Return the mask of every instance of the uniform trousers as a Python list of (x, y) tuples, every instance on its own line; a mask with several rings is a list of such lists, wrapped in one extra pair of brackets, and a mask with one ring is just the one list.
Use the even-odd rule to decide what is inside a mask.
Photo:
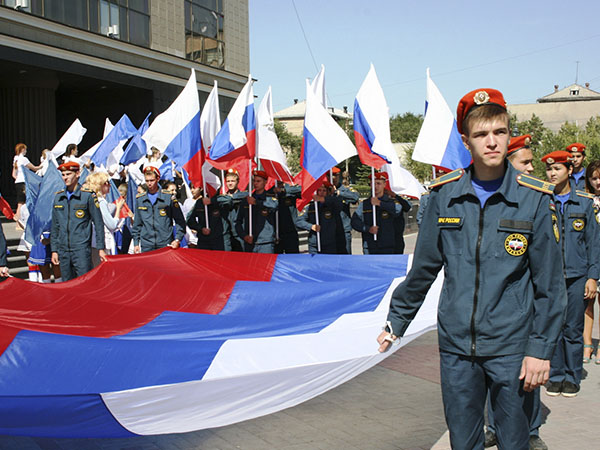
[[(529, 432), (530, 436), (539, 436), (539, 428), (541, 427), (542, 419), (540, 393), (540, 389), (538, 388), (531, 392), (525, 392), (524, 406), (526, 415), (527, 415), (529, 423)], [(488, 396), (488, 425), (487, 429), (495, 434), (496, 430), (494, 415), (491, 406), (489, 394)]]
[(565, 322), (559, 336), (554, 354), (551, 360), (551, 365), (549, 381), (554, 382), (568, 381), (577, 385), (580, 384), (582, 375), (583, 347), (583, 342), (584, 314), (588, 304), (588, 300), (584, 300), (584, 296), (585, 284), (588, 278), (584, 277), (570, 278), (566, 278), (567, 296), (567, 305)]
[(283, 253), (288, 254), (295, 254), (299, 253), (299, 243), (298, 232), (281, 233), (280, 235), (279, 241), (276, 245), (276, 253), (281, 254)]
[(440, 368), (442, 393), (446, 420), (450, 433), (451, 446), (455, 450), (484, 449), (484, 410), (488, 388), (497, 431), (498, 449), (523, 450), (529, 449), (529, 426), (524, 406), (525, 396), (519, 378), (523, 358), (522, 354), (486, 357), (475, 357), (455, 354), (440, 350)]
[(249, 244), (244, 241), (244, 251), (248, 253), (262, 253), (273, 254), (275, 249), (274, 248), (274, 242), (264, 243)]
[(77, 249), (63, 251), (59, 250), (58, 253), (62, 279), (66, 281), (76, 278), (90, 271), (92, 268), (91, 246), (88, 246)]

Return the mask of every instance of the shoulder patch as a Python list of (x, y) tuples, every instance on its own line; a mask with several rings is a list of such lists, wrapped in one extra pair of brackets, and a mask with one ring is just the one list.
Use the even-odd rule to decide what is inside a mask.
[(531, 188), (531, 189), (549, 194), (553, 193), (555, 185), (549, 182), (545, 181), (533, 176), (521, 173), (515, 178), (520, 185)]
[(88, 188), (83, 188), (82, 186), (81, 191), (84, 192), (93, 193), (93, 191)]
[(578, 196), (588, 198), (593, 200), (594, 199), (594, 195), (590, 193), (584, 191), (578, 190), (576, 190), (576, 193)]
[(169, 190), (163, 189), (161, 189), (161, 192), (165, 194), (169, 194), (169, 195), (171, 194)]
[(59, 194), (65, 192), (65, 189), (62, 189), (58, 191), (54, 194)]
[(465, 171), (464, 169), (458, 169), (443, 175), (437, 178), (430, 183), (430, 188), (436, 188), (450, 182), (455, 181), (459, 179), (464, 175)]
[(139, 193), (141, 194), (137, 194), (136, 197), (137, 198), (139, 198), (147, 194), (143, 193)]

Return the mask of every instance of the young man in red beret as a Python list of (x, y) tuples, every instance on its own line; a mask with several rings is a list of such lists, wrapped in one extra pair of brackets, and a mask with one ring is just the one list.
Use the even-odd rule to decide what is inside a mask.
[(570, 176), (575, 182), (575, 188), (581, 190), (585, 190), (585, 169), (584, 165), (585, 157), (585, 153), (586, 145), (579, 143), (574, 143), (566, 146), (566, 151), (570, 153), (571, 157), (572, 167), (572, 172)]
[[(154, 166), (149, 165), (144, 168), (144, 176), (148, 191), (136, 196), (135, 216), (132, 228), (132, 236), (135, 254), (155, 250), (169, 246), (173, 248), (178, 248), (185, 233), (186, 225), (181, 209), (177, 201), (168, 190), (159, 188), (160, 170)], [(175, 224), (175, 237), (173, 237), (173, 228)]]
[(509, 161), (517, 171), (530, 175), (534, 172), (533, 161), (533, 153), (530, 147), (531, 139), (531, 135), (521, 135), (523, 136), (511, 137), (508, 148), (507, 157)]
[(483, 448), (484, 443), (484, 407), (488, 390), (495, 417), (499, 448), (519, 450), (529, 449), (529, 426), (524, 403), (527, 394), (547, 382), (552, 357), (563, 320), (566, 298), (562, 267), (554, 263), (560, 258), (560, 248), (554, 237), (547, 183), (516, 171), (506, 160), (509, 138), (509, 119), (503, 95), (495, 89), (477, 89), (462, 97), (457, 110), (457, 124), (465, 145), (473, 157), (472, 165), (445, 175), (434, 182), (419, 234), (411, 270), (404, 281), (393, 293), (387, 323), (379, 337), (380, 351), (386, 351), (394, 341), (403, 335), (416, 314), (439, 271), (443, 268), (445, 277), (438, 308), (438, 329), (442, 394), (452, 448), (457, 449)]
[[(278, 202), (275, 196), (265, 191), (268, 175), (263, 170), (253, 170), (253, 181), (254, 191), (251, 196), (246, 196), (241, 202), (235, 225), (237, 233), (244, 240), (244, 252), (263, 253), (274, 253), (275, 237), (275, 212), (278, 207)], [(252, 214), (250, 217), (250, 205), (252, 205)], [(252, 230), (250, 230), (250, 219), (252, 222)]]
[(91, 247), (93, 223), (96, 235), (96, 246), (99, 250), (100, 260), (106, 261), (104, 234), (104, 225), (96, 196), (92, 191), (83, 188), (79, 185), (80, 165), (72, 160), (58, 166), (65, 184), (65, 189), (58, 191), (55, 196), (52, 213), (51, 239), (52, 265), (60, 266), (63, 282), (85, 274), (92, 269)]
[(553, 218), (556, 222), (563, 251), (562, 256), (568, 299), (565, 322), (560, 334), (557, 347), (552, 358), (549, 382), (546, 387), (546, 395), (553, 396), (575, 397), (579, 391), (582, 373), (584, 313), (590, 299), (595, 299), (597, 285), (596, 281), (600, 276), (600, 263), (598, 259), (600, 244), (600, 231), (595, 216), (592, 195), (576, 189), (574, 180), (570, 178), (573, 168), (573, 159), (572, 152), (556, 151), (543, 156), (542, 160), (546, 165), (546, 172), (548, 180), (555, 185), (554, 192), (554, 207)]

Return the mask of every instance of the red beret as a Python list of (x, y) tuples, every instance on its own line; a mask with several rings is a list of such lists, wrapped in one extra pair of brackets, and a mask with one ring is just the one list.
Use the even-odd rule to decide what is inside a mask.
[(457, 125), (459, 133), (463, 134), (462, 123), (472, 109), (483, 105), (494, 104), (506, 109), (506, 103), (501, 92), (495, 89), (476, 89), (466, 94), (459, 102), (457, 109)]
[(524, 135), (511, 138), (509, 143), (508, 150), (509, 155), (523, 148), (528, 148), (531, 141), (531, 135), (527, 134), (528, 135)]
[(560, 151), (555, 151), (548, 154), (541, 158), (541, 161), (547, 164), (562, 163), (571, 163), (571, 155), (568, 151), (558, 150)]
[(389, 177), (387, 173), (388, 172), (377, 172), (379, 173), (375, 173), (375, 179), (378, 180), (383, 180), (388, 181)]
[(262, 170), (254, 170), (253, 172), (253, 176), (257, 176), (262, 178), (266, 180), (268, 179), (268, 176), (266, 172)]
[(74, 161), (68, 161), (58, 166), (58, 170), (61, 171), (79, 171), (80, 167), (79, 163), (78, 163)]
[(583, 144), (579, 143), (574, 143), (567, 146), (566, 149), (567, 152), (577, 152), (584, 153), (586, 148), (587, 147)]
[(227, 169), (226, 175), (230, 175), (231, 174), (235, 175), (239, 177), (239, 173), (236, 169), (232, 168), (228, 168), (230, 169)]
[(150, 165), (148, 165), (143, 169), (143, 173), (145, 174), (149, 173), (153, 173), (158, 177), (156, 178), (160, 179), (160, 173), (159, 169), (154, 166)]
[(341, 170), (336, 166), (334, 166), (331, 170), (333, 174), (336, 174), (341, 172)]

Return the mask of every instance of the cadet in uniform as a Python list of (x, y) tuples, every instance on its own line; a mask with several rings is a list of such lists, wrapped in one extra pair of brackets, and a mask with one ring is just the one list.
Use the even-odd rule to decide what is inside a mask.
[(438, 308), (438, 323), (441, 383), (446, 420), (449, 428), (452, 449), (482, 448), (484, 444), (484, 407), (488, 387), (495, 418), (499, 448), (522, 450), (529, 448), (529, 427), (523, 403), (525, 394), (547, 382), (550, 362), (563, 321), (566, 296), (560, 261), (560, 248), (554, 237), (548, 183), (517, 172), (506, 160), (509, 137), (509, 119), (503, 95), (495, 89), (479, 89), (466, 94), (459, 103), (457, 114), (458, 129), (474, 160), (470, 167), (449, 173), (434, 182), (416, 246), (412, 267), (404, 282), (396, 288), (392, 296), (387, 324), (378, 338), (381, 351), (386, 351), (394, 340), (403, 335), (417, 312), (440, 269), (444, 268), (445, 277)]
[(545, 155), (541, 161), (546, 163), (546, 173), (549, 180), (556, 185), (554, 190), (553, 217), (558, 229), (556, 237), (560, 242), (568, 299), (565, 322), (560, 335), (557, 346), (551, 361), (550, 377), (546, 389), (547, 395), (556, 396), (575, 397), (579, 391), (582, 373), (584, 313), (589, 300), (595, 298), (597, 286), (596, 280), (600, 277), (600, 262), (598, 258), (600, 246), (600, 230), (597, 223), (593, 206), (593, 195), (576, 189), (576, 181), (570, 178), (572, 168), (571, 153), (564, 151), (556, 151)]
[[(370, 198), (362, 201), (354, 213), (351, 220), (352, 228), (362, 233), (363, 254), (394, 254), (396, 250), (396, 236), (395, 219), (402, 214), (402, 206), (398, 203), (385, 192), (385, 187), (388, 180), (388, 175), (384, 172), (375, 173), (375, 197)], [(376, 225), (373, 224), (373, 205), (376, 205)], [(375, 234), (377, 235), (377, 240), (373, 239)]]
[(340, 169), (337, 167), (333, 167), (332, 170), (334, 190), (334, 195), (340, 198), (342, 205), (342, 209), (340, 213), (340, 217), (343, 225), (344, 235), (346, 243), (345, 252), (343, 248), (339, 253), (344, 254), (352, 254), (352, 230), (350, 208), (350, 204), (357, 204), (359, 200), (359, 194), (354, 190), (342, 184), (340, 178)]
[(243, 251), (244, 245), (244, 241), (238, 235), (235, 226), (237, 216), (242, 199), (247, 196), (246, 192), (242, 194), (238, 188), (239, 180), (239, 174), (236, 169), (231, 168), (227, 170), (225, 177), (226, 189), (226, 194), (232, 198), (232, 205), (228, 217), (230, 233), (231, 250), (240, 252)]
[[(296, 224), (301, 229), (309, 231), (308, 249), (310, 254), (338, 254), (341, 246), (343, 251), (346, 245), (344, 234), (339, 231), (344, 229), (340, 218), (340, 212), (342, 207), (340, 198), (331, 195), (333, 186), (330, 182), (325, 181), (317, 190), (313, 198), (318, 204), (319, 223), (317, 226), (314, 202), (310, 202), (298, 216)], [(318, 251), (317, 233), (319, 233), (320, 247), (322, 251)]]
[[(529, 145), (531, 142), (531, 135), (523, 135), (510, 138), (507, 155), (507, 159), (516, 170), (529, 175), (533, 173), (534, 169), (532, 162), (533, 160), (533, 153)], [(547, 450), (547, 446), (543, 440), (539, 437), (539, 429), (542, 423), (541, 405), (540, 396), (540, 389), (536, 389), (526, 399), (525, 406), (530, 428), (530, 433), (529, 446), (530, 450)], [(487, 413), (488, 423), (487, 430), (485, 434), (485, 448), (496, 446), (497, 441), (495, 430), (495, 423), (493, 411), (490, 402), (490, 397), (488, 394), (488, 404)]]
[(56, 266), (60, 264), (63, 282), (85, 274), (92, 269), (91, 247), (93, 223), (96, 235), (96, 243), (101, 261), (106, 261), (104, 233), (104, 225), (96, 196), (92, 191), (81, 188), (78, 183), (80, 166), (77, 162), (69, 161), (58, 166), (66, 188), (57, 192), (55, 196), (52, 213), (51, 238), (52, 264)]
[[(275, 211), (277, 210), (278, 204), (276, 197), (267, 194), (265, 187), (268, 176), (263, 170), (253, 170), (254, 181), (253, 179), (254, 191), (251, 197), (246, 195), (241, 202), (236, 221), (236, 230), (239, 236), (243, 238), (244, 242), (244, 251), (256, 253), (274, 253), (275, 227)], [(251, 236), (249, 228), (250, 204), (252, 205), (252, 234)]]
[(575, 188), (584, 191), (585, 189), (585, 169), (584, 165), (585, 157), (585, 153), (586, 145), (579, 143), (574, 143), (566, 146), (566, 151), (571, 154), (571, 161), (573, 166), (572, 173), (570, 176), (575, 182)]
[(298, 215), (298, 211), (296, 207), (296, 200), (301, 198), (301, 186), (297, 185), (287, 185), (280, 181), (277, 181), (275, 186), (270, 190), (277, 196), (278, 202), (278, 208), (276, 220), (276, 225), (278, 222), (278, 239), (275, 246), (275, 252), (279, 254), (290, 254), (299, 253), (299, 244), (298, 231), (296, 227), (296, 222)]
[(9, 277), (9, 271), (7, 265), (7, 243), (3, 231), (2, 226), (0, 226), (0, 277)]
[(531, 135), (528, 134), (511, 138), (508, 148), (507, 158), (514, 168), (518, 171), (527, 174), (532, 174), (534, 170), (533, 163), (533, 153), (530, 147), (531, 139)]
[[(177, 200), (173, 199), (169, 191), (159, 189), (160, 170), (149, 164), (144, 169), (145, 182), (148, 188), (147, 192), (136, 196), (135, 216), (132, 228), (132, 236), (135, 253), (145, 252), (169, 246), (173, 248), (178, 248), (185, 233), (186, 226), (184, 217)], [(173, 223), (175, 227), (175, 238), (173, 238)]]
[[(196, 248), (200, 249), (211, 250), (231, 251), (230, 231), (228, 218), (233, 202), (232, 198), (227, 195), (216, 195), (211, 198), (203, 196), (196, 201), (194, 207), (188, 216), (187, 220), (187, 224), (189, 228), (197, 232), (197, 241)], [(208, 207), (208, 224), (206, 224), (205, 205)]]

